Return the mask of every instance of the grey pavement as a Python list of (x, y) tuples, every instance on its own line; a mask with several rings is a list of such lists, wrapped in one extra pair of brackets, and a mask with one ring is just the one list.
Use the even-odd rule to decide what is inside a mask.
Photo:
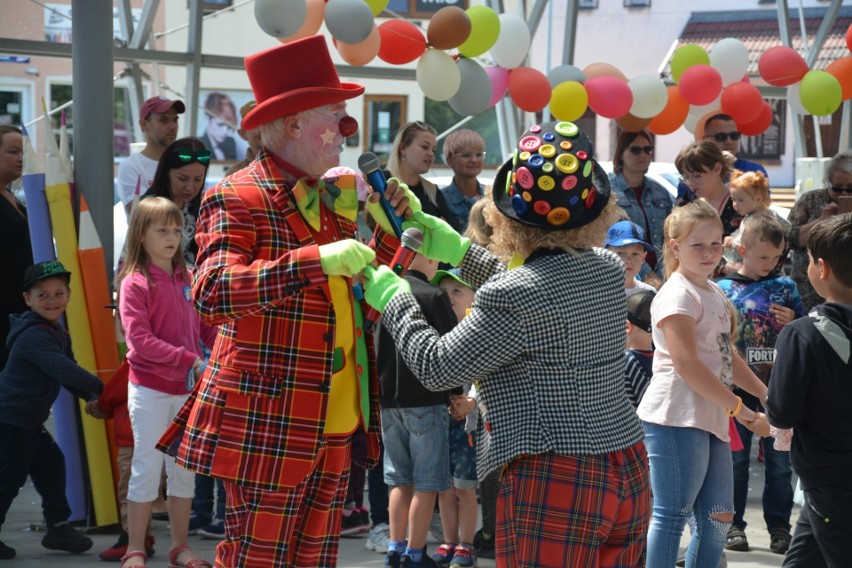
[[(31, 525), (41, 521), (40, 498), (28, 481), (13, 504), (0, 534), (0, 540), (17, 550), (17, 558), (10, 560), (0, 560), (0, 568), (26, 567), (31, 568), (51, 567), (118, 566), (118, 564), (101, 561), (96, 554), (112, 545), (117, 537), (117, 529), (109, 532), (101, 530), (87, 532), (94, 541), (94, 547), (86, 553), (78, 555), (46, 550), (39, 545), (44, 533), (31, 530)], [(782, 557), (769, 551), (769, 537), (762, 518), (760, 499), (763, 482), (763, 465), (752, 459), (750, 491), (746, 517), (748, 524), (746, 531), (751, 548), (751, 552), (727, 552), (728, 567), (781, 567)], [(342, 568), (358, 568), (379, 567), (383, 565), (384, 555), (364, 550), (365, 537), (342, 537), (338, 565)], [(166, 522), (154, 521), (154, 529), (156, 554), (147, 562), (149, 567), (168, 567), (169, 538)], [(213, 563), (216, 541), (203, 539), (197, 536), (190, 536), (190, 545), (197, 554)], [(477, 566), (489, 568), (496, 566), (493, 560), (480, 559)], [(797, 505), (793, 511), (792, 525), (798, 517), (799, 509)], [(429, 551), (436, 549), (437, 544), (429, 540)], [(688, 538), (687, 528), (683, 541), (684, 546)]]

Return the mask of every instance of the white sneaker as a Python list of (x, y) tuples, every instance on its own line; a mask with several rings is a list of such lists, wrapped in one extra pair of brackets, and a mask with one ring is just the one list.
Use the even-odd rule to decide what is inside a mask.
[(380, 523), (372, 527), (370, 531), (364, 546), (366, 550), (374, 551), (383, 554), (387, 554), (390, 535), (390, 529), (388, 523)]

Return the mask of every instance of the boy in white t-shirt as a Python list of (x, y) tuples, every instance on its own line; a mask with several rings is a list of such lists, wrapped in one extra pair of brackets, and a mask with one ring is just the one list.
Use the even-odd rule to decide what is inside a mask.
[(623, 220), (612, 225), (607, 232), (605, 247), (619, 256), (624, 264), (626, 269), (625, 292), (627, 296), (642, 290), (657, 291), (654, 287), (637, 279), (637, 275), (643, 264), (648, 253), (653, 250), (650, 244), (646, 243), (644, 230), (636, 224), (628, 220)]

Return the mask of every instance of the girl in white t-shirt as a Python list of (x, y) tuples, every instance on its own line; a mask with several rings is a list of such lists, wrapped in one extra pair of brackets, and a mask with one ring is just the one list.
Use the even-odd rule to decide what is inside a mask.
[(732, 382), (763, 400), (768, 391), (732, 347), (730, 317), (724, 293), (709, 279), (722, 256), (723, 224), (714, 208), (701, 199), (674, 210), (665, 223), (664, 258), (667, 280), (654, 299), (651, 310), (653, 341), (656, 347), (652, 379), (638, 409), (645, 431), (654, 500), (653, 514), (648, 539), (647, 566), (672, 566), (676, 563), (679, 542), (687, 519), (694, 513), (697, 525), (687, 550), (686, 566), (694, 568), (718, 568), (727, 531), (733, 517), (733, 488), (731, 453), (729, 445), (729, 415), (748, 425), (757, 418), (730, 389)]

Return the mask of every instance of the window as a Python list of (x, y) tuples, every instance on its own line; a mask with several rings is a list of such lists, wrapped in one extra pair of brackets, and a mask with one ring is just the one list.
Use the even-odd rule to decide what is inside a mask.
[(594, 9), (598, 8), (598, 0), (580, 0), (578, 5), (579, 9)]
[[(127, 96), (125, 87), (114, 87), (114, 156), (130, 156), (130, 149), (132, 123), (128, 116)], [(71, 85), (59, 83), (50, 83), (49, 88), (49, 108), (53, 109), (72, 100), (72, 89)], [(74, 145), (74, 125), (73, 104), (65, 109), (69, 146), (72, 156)], [(60, 131), (60, 119), (58, 113), (51, 116), (54, 133), (58, 143)]]
[(4, 86), (0, 88), (0, 125), (20, 126), (23, 122), (22, 118), (24, 113), (24, 93), (22, 89)]
[(651, 7), (651, 0), (624, 0), (624, 7)]
[[(364, 100), (363, 137), (363, 146), (366, 151), (376, 154), (381, 160), (385, 161), (392, 147), (394, 137), (402, 124), (407, 123), (407, 97), (403, 95), (365, 95)], [(347, 139), (347, 147), (352, 145)]]

